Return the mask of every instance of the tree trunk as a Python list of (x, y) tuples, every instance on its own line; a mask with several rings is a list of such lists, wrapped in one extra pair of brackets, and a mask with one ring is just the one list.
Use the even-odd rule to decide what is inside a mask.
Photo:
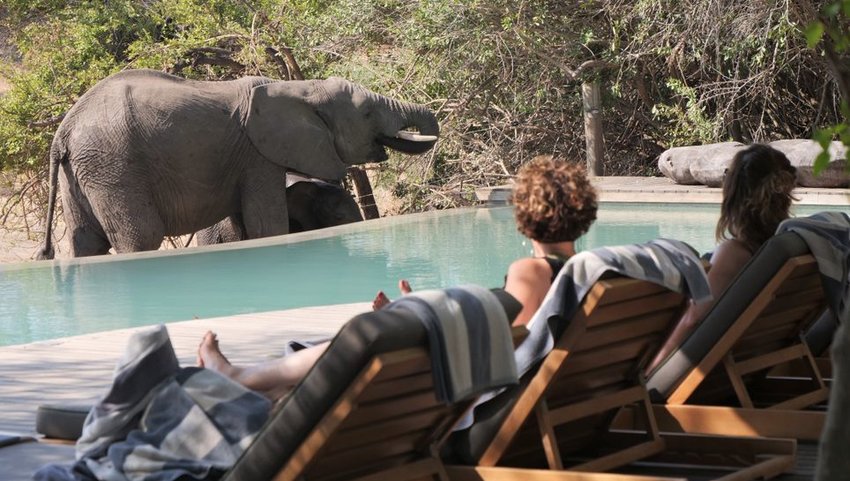
[(601, 112), (601, 101), (599, 80), (594, 79), (582, 83), (582, 94), (584, 113), (587, 159), (587, 171), (589, 176), (599, 176), (603, 175), (604, 139), (603, 134)]
[(347, 173), (351, 179), (353, 184), (357, 201), (363, 214), (365, 220), (376, 219), (380, 217), (378, 209), (375, 202), (371, 185), (367, 175), (364, 169), (357, 167), (349, 167)]

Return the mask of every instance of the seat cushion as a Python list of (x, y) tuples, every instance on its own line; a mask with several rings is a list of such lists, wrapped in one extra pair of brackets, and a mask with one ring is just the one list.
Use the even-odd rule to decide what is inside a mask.
[(80, 437), (83, 424), (92, 406), (82, 405), (71, 405), (49, 404), (38, 406), (36, 416), (36, 431), (46, 437), (58, 439), (75, 441)]
[(771, 279), (790, 258), (810, 253), (807, 245), (800, 236), (792, 232), (787, 232), (773, 237), (766, 242), (740, 272), (699, 325), (683, 343), (663, 361), (647, 379), (647, 387), (653, 402), (664, 402), (685, 377), (705, 356), (740, 316)]

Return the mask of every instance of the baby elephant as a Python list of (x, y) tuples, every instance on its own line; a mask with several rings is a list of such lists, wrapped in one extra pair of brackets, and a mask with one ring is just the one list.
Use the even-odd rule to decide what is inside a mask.
[[(315, 179), (306, 179), (292, 184), (286, 188), (286, 200), (289, 213), (289, 232), (293, 233), (340, 225), (363, 220), (362, 215), (355, 199), (342, 187)], [(226, 218), (214, 225), (197, 232), (196, 236), (198, 245), (207, 245), (239, 241), (247, 238), (241, 218), (236, 215)]]

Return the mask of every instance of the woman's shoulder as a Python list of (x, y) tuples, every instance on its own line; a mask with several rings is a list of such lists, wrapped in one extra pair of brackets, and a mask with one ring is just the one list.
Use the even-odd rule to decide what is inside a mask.
[(715, 250), (711, 258), (712, 269), (720, 268), (726, 270), (737, 272), (752, 258), (753, 254), (748, 245), (741, 241), (736, 239), (727, 239), (719, 244)]
[(734, 238), (732, 239), (726, 239), (717, 246), (712, 257), (712, 262), (718, 256), (722, 257), (737, 258), (746, 258), (748, 259), (752, 257), (753, 253), (750, 247), (743, 241)]
[(545, 258), (537, 257), (527, 257), (513, 261), (509, 267), (509, 275), (538, 275), (547, 272), (550, 268), (548, 263)]

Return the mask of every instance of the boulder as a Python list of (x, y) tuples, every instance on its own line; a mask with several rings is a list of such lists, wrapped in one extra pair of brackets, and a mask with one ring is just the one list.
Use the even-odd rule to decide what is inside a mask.
[[(705, 145), (678, 147), (671, 148), (661, 154), (658, 161), (659, 168), (663, 174), (677, 183), (686, 185), (701, 184), (713, 187), (721, 186), (726, 171), (736, 153), (747, 146), (737, 142), (726, 142)], [(797, 184), (806, 187), (847, 187), (850, 183), (850, 175), (846, 169), (847, 148), (840, 142), (834, 140), (829, 147), (830, 161), (827, 168), (815, 177), (813, 170), (814, 161), (821, 151), (820, 145), (814, 141), (806, 139), (790, 139), (774, 141), (768, 144), (786, 155), (793, 166), (797, 168)]]
[(806, 187), (847, 187), (850, 183), (850, 176), (845, 168), (847, 148), (840, 141), (833, 141), (829, 147), (830, 161), (826, 169), (822, 170), (819, 175), (815, 176), (813, 170), (813, 163), (822, 150), (821, 146), (813, 140), (801, 139), (778, 140), (770, 143), (771, 147), (783, 152), (797, 169), (797, 184)]
[(725, 142), (705, 145), (676, 147), (667, 150), (660, 155), (658, 162), (659, 168), (663, 174), (679, 184), (702, 184), (713, 187), (721, 186), (725, 172), (735, 154), (747, 146), (737, 142)]

